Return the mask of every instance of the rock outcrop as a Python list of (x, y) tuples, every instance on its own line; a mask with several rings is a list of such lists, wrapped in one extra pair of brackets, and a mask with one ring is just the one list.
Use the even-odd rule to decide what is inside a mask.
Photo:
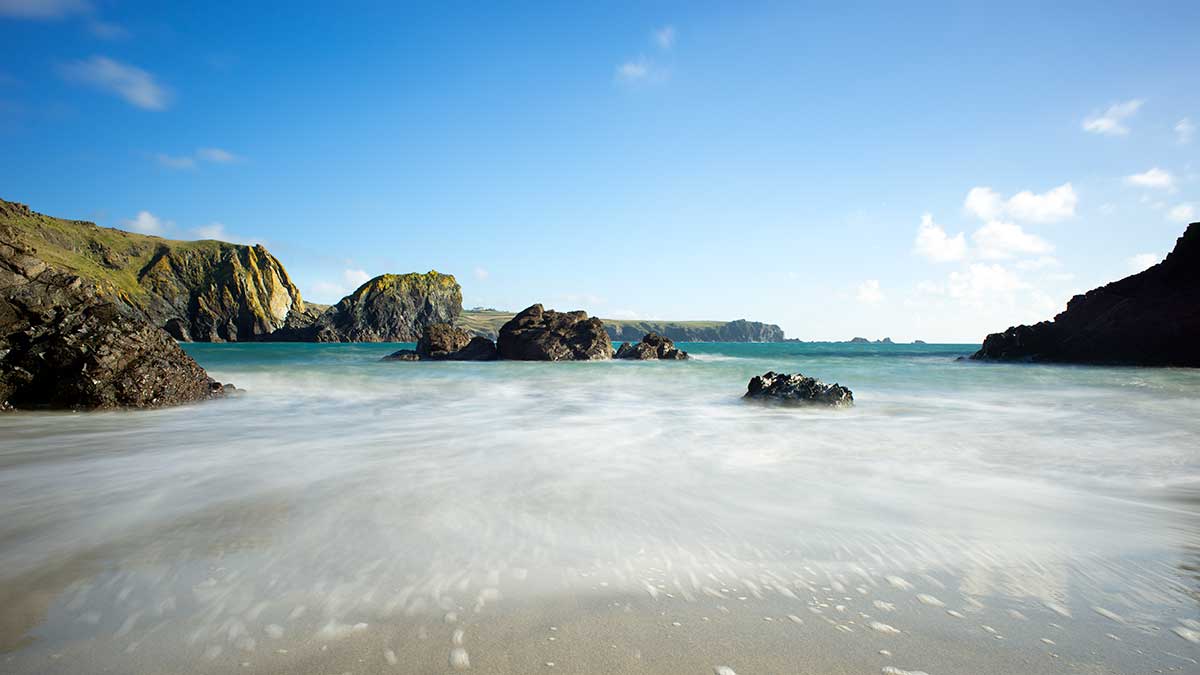
[(612, 320), (604, 319), (605, 328), (613, 341), (637, 341), (645, 333), (654, 333), (678, 342), (781, 342), (786, 339), (783, 330), (777, 325), (739, 319), (734, 321), (722, 322), (680, 321), (680, 322)]
[(34, 212), (22, 204), (0, 200), (0, 223), (8, 227), (17, 241), (37, 249), (39, 258), (85, 280), (114, 289), (120, 298), (153, 325), (165, 328), (176, 339), (186, 341), (243, 341), (260, 339), (283, 327), (292, 312), (303, 313), (306, 309), (299, 292), (280, 262), (260, 245), (249, 246), (217, 241), (176, 241), (100, 227), (90, 222), (59, 219)]
[(1072, 298), (1064, 311), (1049, 321), (1012, 327), (1002, 333), (990, 334), (972, 358), (989, 360), (1200, 367), (1200, 223), (1192, 223), (1178, 240), (1174, 249), (1163, 261), (1144, 271)]
[(624, 342), (616, 351), (615, 358), (620, 359), (651, 360), (684, 360), (688, 358), (687, 352), (678, 349), (671, 340), (655, 333), (647, 333), (640, 342), (634, 343)]
[(776, 373), (772, 371), (752, 378), (749, 383), (747, 392), (743, 397), (747, 399), (769, 401), (790, 404), (809, 404), (836, 407), (846, 407), (854, 404), (852, 391), (838, 384), (827, 384), (813, 378), (798, 374), (788, 374)]
[(447, 323), (439, 323), (428, 326), (417, 344), (416, 350), (400, 350), (384, 357), (383, 360), (400, 360), (405, 361), (428, 360), (489, 361), (497, 358), (496, 346), (492, 341), (486, 338), (471, 335), (466, 331)]
[(565, 312), (544, 309), (541, 304), (535, 304), (519, 313), (500, 328), (497, 347), (500, 358), (515, 360), (603, 360), (612, 358), (612, 347), (602, 321), (581, 311)]
[(126, 303), (116, 288), (87, 279), (47, 263), (35, 248), (21, 241), (14, 227), (0, 222), (0, 407), (73, 409), (142, 408), (161, 407), (222, 396), (233, 385), (222, 385), (214, 380), (161, 329), (147, 322), (140, 310)]
[(297, 330), (297, 336), (304, 341), (330, 342), (410, 342), (418, 340), (428, 326), (439, 323), (453, 323), (461, 312), (462, 300), (461, 289), (454, 276), (431, 271), (424, 274), (412, 273), (400, 275), (387, 274), (372, 278), (317, 318), (311, 326)]

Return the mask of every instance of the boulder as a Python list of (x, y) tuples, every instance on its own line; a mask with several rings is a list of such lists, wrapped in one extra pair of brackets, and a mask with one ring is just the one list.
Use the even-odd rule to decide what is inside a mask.
[(416, 350), (400, 350), (387, 356), (382, 360), (402, 360), (407, 361), (432, 360), (490, 361), (496, 359), (496, 346), (490, 339), (471, 335), (464, 330), (447, 323), (437, 323), (427, 327), (418, 342)]
[(763, 375), (753, 377), (750, 381), (744, 398), (791, 404), (810, 404), (837, 407), (847, 407), (853, 405), (852, 391), (838, 384), (826, 384), (814, 378), (807, 377), (801, 374), (787, 374), (768, 372)]
[(104, 409), (109, 408), (154, 408), (219, 397), (234, 387), (214, 381), (165, 331), (148, 322), (141, 311), (123, 302), (116, 290), (51, 266), (36, 256), (35, 249), (16, 240), (12, 229), (0, 226), (0, 341), (0, 408)]
[(687, 352), (678, 349), (670, 339), (652, 332), (647, 334), (637, 343), (622, 343), (615, 354), (615, 358), (622, 359), (649, 360), (684, 360), (688, 358)]
[(604, 360), (612, 358), (612, 347), (602, 321), (581, 311), (563, 312), (543, 309), (542, 304), (535, 304), (519, 313), (499, 329), (497, 346), (500, 358), (516, 360)]
[(971, 359), (987, 360), (1200, 367), (1200, 223), (1192, 223), (1178, 240), (1174, 249), (1163, 261), (1141, 272), (1072, 298), (1065, 309), (1051, 321), (1012, 327), (1003, 332), (989, 335)]

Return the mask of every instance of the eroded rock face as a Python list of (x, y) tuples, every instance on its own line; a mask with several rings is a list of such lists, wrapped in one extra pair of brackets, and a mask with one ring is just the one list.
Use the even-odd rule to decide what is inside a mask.
[(743, 398), (791, 404), (810, 404), (837, 407), (846, 407), (854, 404), (852, 391), (838, 384), (826, 384), (814, 378), (807, 377), (801, 374), (788, 374), (776, 373), (772, 371), (752, 378), (749, 383), (747, 392)]
[(560, 312), (544, 309), (541, 304), (535, 304), (524, 310), (502, 326), (499, 332), (497, 347), (500, 358), (516, 360), (602, 360), (612, 358), (612, 347), (601, 320), (594, 317), (589, 318), (584, 311)]
[(490, 339), (473, 336), (464, 330), (445, 323), (428, 326), (417, 344), (416, 350), (400, 350), (383, 358), (383, 360), (401, 360), (406, 361), (431, 360), (488, 361), (496, 359), (496, 346)]
[(454, 276), (431, 271), (424, 274), (382, 275), (370, 280), (325, 312), (315, 323), (306, 339), (322, 342), (410, 342), (418, 340), (427, 326), (438, 323), (453, 323), (461, 312), (462, 300), (461, 289)]
[(688, 358), (687, 352), (678, 349), (671, 340), (652, 332), (647, 334), (637, 343), (623, 343), (617, 350), (614, 358), (623, 359), (648, 360), (684, 360)]
[(1049, 321), (1012, 327), (1003, 332), (988, 335), (981, 348), (971, 358), (990, 360), (1200, 367), (1200, 223), (1191, 223), (1174, 249), (1163, 261), (1144, 271), (1072, 298), (1064, 311)]
[(122, 302), (118, 294), (112, 289), (54, 267), (37, 257), (35, 249), (14, 239), (13, 229), (0, 226), (0, 339), (0, 407), (76, 409), (153, 408), (224, 396), (227, 387), (209, 378), (203, 369), (163, 330), (148, 323), (140, 311)]

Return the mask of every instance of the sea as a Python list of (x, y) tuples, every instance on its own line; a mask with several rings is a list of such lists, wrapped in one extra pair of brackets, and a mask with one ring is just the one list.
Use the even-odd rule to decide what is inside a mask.
[[(241, 390), (227, 399), (155, 411), (79, 413), (23, 412), (0, 415), (0, 673), (704, 673), (729, 674), (1200, 673), (1200, 370), (985, 363), (962, 360), (974, 345), (682, 343), (693, 357), (684, 362), (382, 362), (380, 358), (405, 344), (184, 344), (209, 373)], [(851, 388), (856, 404), (847, 409), (772, 406), (742, 400), (749, 378), (770, 370), (811, 376)]]

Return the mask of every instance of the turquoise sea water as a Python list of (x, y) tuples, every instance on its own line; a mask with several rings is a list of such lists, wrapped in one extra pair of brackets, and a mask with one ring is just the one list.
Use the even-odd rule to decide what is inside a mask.
[[(246, 391), (228, 400), (156, 412), (0, 415), (0, 643), (16, 672), (79, 672), (83, 662), (127, 672), (246, 669), (372, 672), (391, 668), (432, 673), (464, 665), (487, 672), (553, 668), (575, 672), (694, 672), (698, 666), (773, 673), (804, 655), (814, 672), (879, 672), (884, 668), (930, 672), (1195, 672), (1200, 645), (1200, 371), (958, 362), (972, 345), (682, 344), (695, 358), (686, 362), (500, 363), (383, 363), (377, 359), (402, 345), (190, 344), (184, 348), (215, 376)], [(852, 388), (857, 404), (847, 411), (749, 405), (740, 399), (750, 376), (767, 371), (800, 372)], [(520, 632), (548, 617), (588, 629), (559, 635)]]

